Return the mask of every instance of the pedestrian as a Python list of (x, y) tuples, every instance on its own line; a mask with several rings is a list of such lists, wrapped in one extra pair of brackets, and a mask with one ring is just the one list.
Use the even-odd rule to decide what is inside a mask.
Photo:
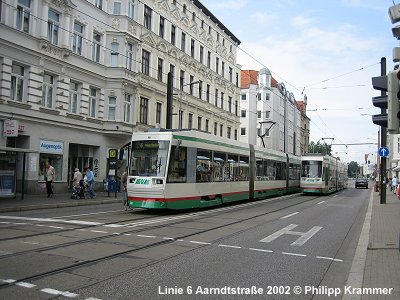
[(394, 176), (392, 180), (392, 185), (393, 191), (396, 195), (397, 190), (398, 180), (396, 176)]
[(83, 178), (83, 176), (79, 169), (80, 168), (75, 168), (74, 171), (73, 184), (73, 188), (75, 188), (75, 189), (79, 188), (80, 184), (80, 182)]
[(92, 199), (96, 197), (96, 193), (94, 191), (94, 175), (90, 167), (86, 167), (86, 174), (87, 182), (89, 185), (89, 192), (90, 196)]
[(45, 165), (46, 168), (45, 175), (46, 173), (45, 178), (46, 184), (47, 196), (48, 198), (53, 197), (54, 194), (53, 189), (53, 183), (55, 180), (55, 169), (50, 163), (48, 160), (46, 160)]
[(127, 200), (128, 201), (127, 187), (128, 171), (128, 167), (126, 167), (124, 173), (122, 175), (121, 179), (122, 183), (123, 197), (123, 205), (125, 210), (127, 210), (128, 206)]

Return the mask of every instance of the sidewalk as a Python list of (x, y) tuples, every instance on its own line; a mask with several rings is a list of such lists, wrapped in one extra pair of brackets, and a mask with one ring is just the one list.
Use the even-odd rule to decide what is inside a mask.
[(363, 283), (363, 287), (368, 288), (393, 288), (392, 294), (386, 296), (380, 295), (365, 295), (361, 298), (366, 300), (379, 299), (400, 299), (400, 254), (399, 250), (400, 226), (400, 200), (392, 193), (388, 189), (386, 195), (386, 204), (380, 204), (380, 198), (378, 192), (373, 192), (372, 214), (370, 226), (369, 240), (365, 265)]
[(90, 199), (91, 198), (75, 200), (77, 199), (71, 199), (71, 193), (56, 194), (51, 198), (47, 198), (47, 194), (37, 195), (29, 195), (25, 194), (22, 201), (20, 195), (15, 199), (0, 198), (0, 213), (7, 212), (11, 212), (31, 210), (53, 208), (78, 206), (99, 204), (116, 203), (121, 203), (122, 208), (122, 193), (117, 193), (117, 198), (115, 198), (115, 192), (110, 193), (109, 198), (107, 192), (96, 192), (96, 198)]

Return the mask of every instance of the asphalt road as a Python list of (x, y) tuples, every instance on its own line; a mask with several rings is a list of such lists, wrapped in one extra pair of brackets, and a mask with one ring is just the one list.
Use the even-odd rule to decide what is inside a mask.
[(186, 299), (285, 299), (290, 298), (303, 299), (320, 298), (305, 289), (321, 287), (315, 293), (327, 291), (322, 288), (344, 287), (366, 212), (370, 190), (349, 189), (332, 195), (320, 197), (299, 195), (294, 195), (254, 202), (220, 207), (213, 209), (178, 212), (160, 212), (137, 210), (122, 212), (119, 205), (91, 207), (80, 207), (78, 211), (69, 209), (26, 212), (16, 215), (0, 214), (0, 284), (0, 299), (47, 299), (55, 297), (81, 299)]

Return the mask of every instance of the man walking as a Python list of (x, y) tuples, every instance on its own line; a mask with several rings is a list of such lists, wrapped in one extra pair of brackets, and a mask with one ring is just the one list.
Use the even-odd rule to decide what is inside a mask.
[(46, 169), (46, 175), (45, 179), (48, 198), (52, 197), (53, 195), (54, 194), (52, 185), (55, 180), (55, 170), (53, 166), (52, 167), (50, 163), (47, 159), (45, 163)]
[(86, 169), (86, 175), (87, 181), (89, 184), (89, 193), (91, 198), (95, 198), (96, 197), (96, 193), (94, 191), (94, 175), (92, 171), (88, 166)]

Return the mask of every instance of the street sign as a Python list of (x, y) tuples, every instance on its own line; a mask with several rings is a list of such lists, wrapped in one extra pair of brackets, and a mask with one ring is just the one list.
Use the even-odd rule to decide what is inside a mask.
[(118, 153), (117, 149), (109, 149), (109, 158), (116, 159), (117, 157), (117, 151)]
[(389, 155), (389, 149), (386, 147), (380, 147), (378, 151), (379, 156), (384, 157), (388, 157)]

